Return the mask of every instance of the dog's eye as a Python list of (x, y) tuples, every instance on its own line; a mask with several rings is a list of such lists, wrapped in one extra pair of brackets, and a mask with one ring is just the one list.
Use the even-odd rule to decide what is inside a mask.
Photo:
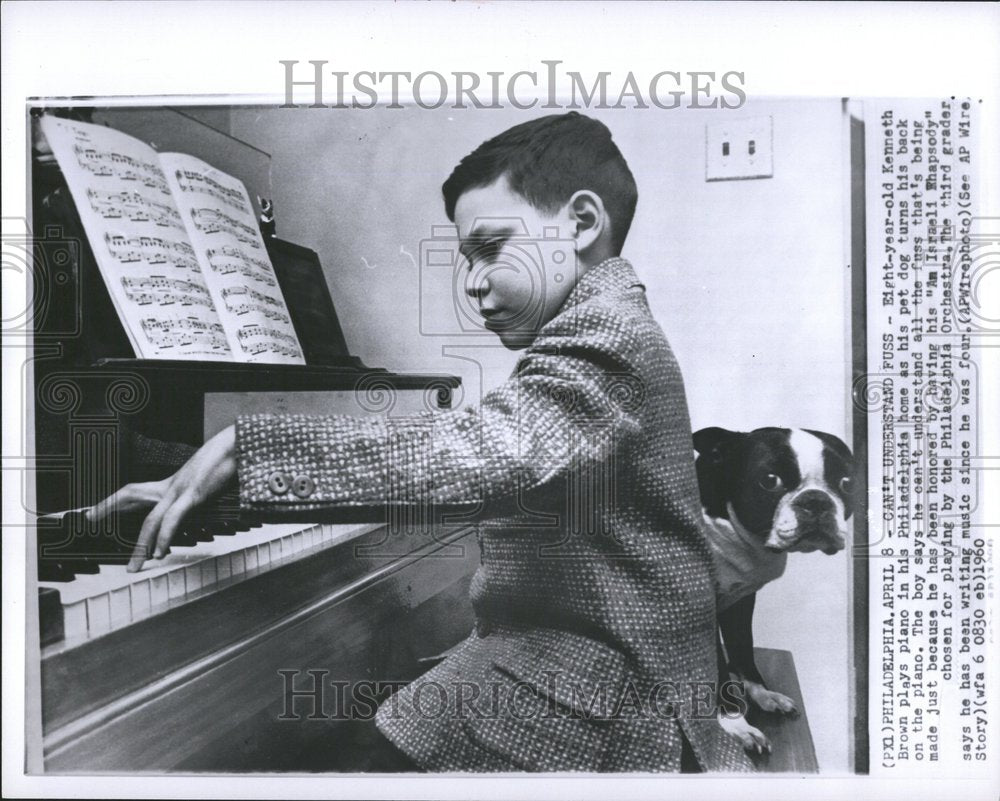
[(777, 474), (770, 473), (760, 479), (759, 484), (764, 489), (771, 492), (775, 492), (785, 488), (782, 480)]
[(855, 481), (850, 477), (843, 477), (838, 485), (841, 492), (847, 495), (853, 494), (855, 487)]

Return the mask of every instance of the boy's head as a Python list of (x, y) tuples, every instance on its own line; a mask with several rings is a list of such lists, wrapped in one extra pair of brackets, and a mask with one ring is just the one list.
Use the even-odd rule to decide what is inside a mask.
[[(582, 273), (592, 265), (619, 254), (632, 220), (638, 196), (633, 176), (605, 124), (572, 112), (522, 123), (485, 142), (459, 163), (442, 187), (447, 215), (458, 227), (461, 251), (469, 261), (468, 293), (477, 299), (488, 328), (496, 332), (507, 347), (515, 348), (529, 345), (538, 329), (554, 316)], [(572, 242), (576, 265), (546, 252), (554, 236), (564, 247)]]

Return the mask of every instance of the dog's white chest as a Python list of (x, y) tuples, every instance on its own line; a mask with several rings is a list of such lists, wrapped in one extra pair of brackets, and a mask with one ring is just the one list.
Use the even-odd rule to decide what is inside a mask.
[(787, 561), (787, 553), (772, 553), (740, 536), (729, 521), (723, 518), (713, 518), (705, 515), (706, 533), (717, 571), (717, 609), (723, 610), (742, 598), (755, 592), (784, 573)]

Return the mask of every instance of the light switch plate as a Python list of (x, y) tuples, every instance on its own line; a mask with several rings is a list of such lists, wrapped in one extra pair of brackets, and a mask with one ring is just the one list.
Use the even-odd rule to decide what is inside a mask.
[(706, 181), (712, 181), (768, 178), (773, 176), (773, 124), (770, 115), (711, 123), (706, 126)]

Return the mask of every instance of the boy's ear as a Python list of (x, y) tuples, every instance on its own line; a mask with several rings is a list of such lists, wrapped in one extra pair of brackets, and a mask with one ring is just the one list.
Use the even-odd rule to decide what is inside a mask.
[(609, 222), (603, 201), (599, 195), (589, 190), (578, 190), (570, 199), (568, 206), (570, 217), (574, 225), (574, 237), (576, 241), (578, 252), (582, 252), (598, 241), (604, 232), (609, 229)]

